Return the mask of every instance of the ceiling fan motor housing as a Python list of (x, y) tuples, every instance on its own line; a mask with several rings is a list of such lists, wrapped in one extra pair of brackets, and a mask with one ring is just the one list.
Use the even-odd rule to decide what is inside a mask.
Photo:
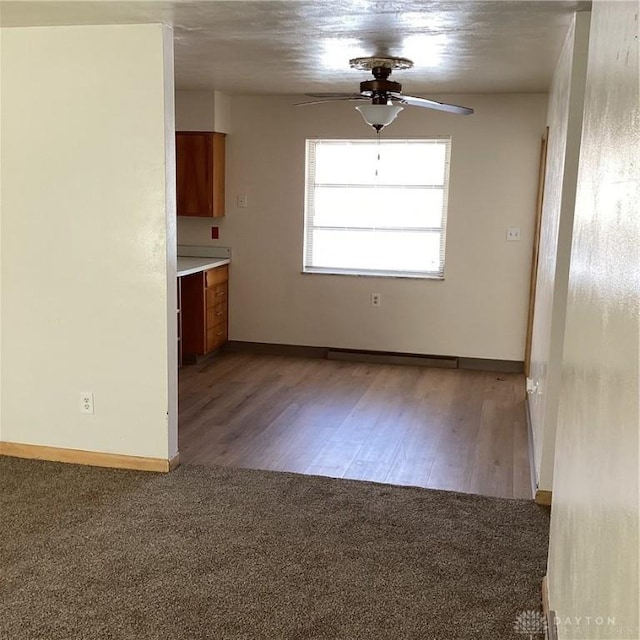
[(388, 100), (388, 93), (391, 92), (401, 93), (402, 89), (402, 84), (395, 82), (387, 79), (391, 72), (391, 69), (387, 67), (375, 67), (371, 70), (375, 78), (372, 80), (360, 82), (360, 93), (366, 95), (370, 95), (372, 99), (372, 104), (387, 104)]

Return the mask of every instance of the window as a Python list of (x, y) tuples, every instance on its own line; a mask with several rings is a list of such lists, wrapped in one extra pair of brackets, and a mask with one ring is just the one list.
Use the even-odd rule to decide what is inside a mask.
[(412, 140), (307, 140), (304, 258), (304, 272), (317, 273), (443, 278), (450, 147), (450, 138)]

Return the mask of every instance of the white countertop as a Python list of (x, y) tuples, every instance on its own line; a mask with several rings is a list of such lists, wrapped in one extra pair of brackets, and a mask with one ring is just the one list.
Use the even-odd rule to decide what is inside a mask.
[(213, 268), (219, 267), (230, 263), (230, 259), (226, 258), (198, 257), (177, 257), (177, 277), (180, 277), (193, 274)]

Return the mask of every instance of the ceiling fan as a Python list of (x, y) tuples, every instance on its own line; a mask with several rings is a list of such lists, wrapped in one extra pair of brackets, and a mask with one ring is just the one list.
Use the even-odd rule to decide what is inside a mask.
[(361, 82), (359, 93), (330, 93), (306, 94), (310, 97), (318, 98), (316, 100), (300, 103), (296, 106), (310, 105), (339, 100), (370, 101), (370, 104), (356, 107), (367, 123), (379, 132), (394, 120), (403, 107), (397, 104), (404, 104), (462, 115), (468, 115), (474, 113), (472, 108), (440, 102), (435, 100), (402, 94), (402, 84), (389, 80), (392, 70), (407, 69), (413, 67), (413, 62), (407, 58), (374, 56), (350, 59), (351, 68), (371, 71), (374, 79)]

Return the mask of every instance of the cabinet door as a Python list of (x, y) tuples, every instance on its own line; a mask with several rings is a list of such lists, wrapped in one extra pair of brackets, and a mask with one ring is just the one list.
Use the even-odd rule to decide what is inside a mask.
[(181, 341), (183, 362), (188, 363), (195, 362), (197, 357), (205, 353), (206, 329), (205, 287), (204, 274), (200, 272), (180, 278), (181, 284)]
[(225, 197), (224, 189), (225, 173), (225, 134), (210, 132), (176, 132), (176, 172), (177, 214), (183, 216), (210, 217), (220, 217), (224, 215)]
[(182, 298), (181, 287), (181, 278), (177, 278), (177, 353), (178, 367), (182, 367), (183, 361), (182, 329), (181, 296)]

